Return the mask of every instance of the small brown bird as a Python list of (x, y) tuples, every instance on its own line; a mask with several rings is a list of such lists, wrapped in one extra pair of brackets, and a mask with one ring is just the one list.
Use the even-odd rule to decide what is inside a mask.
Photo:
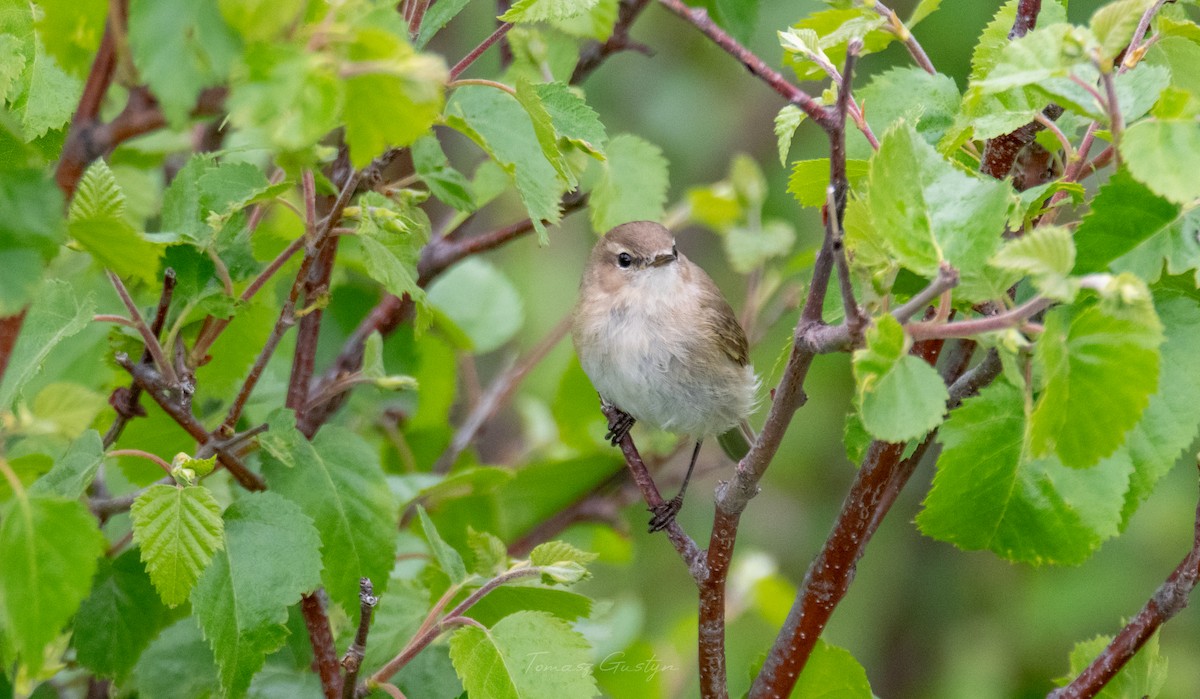
[(754, 408), (759, 383), (749, 362), (747, 338), (731, 307), (707, 273), (678, 252), (672, 234), (659, 223), (639, 221), (615, 226), (594, 247), (585, 270), (574, 315), (573, 340), (583, 368), (603, 400), (617, 407), (626, 416), (610, 425), (607, 437), (615, 446), (637, 420), (697, 440), (680, 492), (655, 512), (650, 524), (651, 532), (665, 528), (678, 513), (704, 437), (738, 430), (752, 440), (745, 420)]

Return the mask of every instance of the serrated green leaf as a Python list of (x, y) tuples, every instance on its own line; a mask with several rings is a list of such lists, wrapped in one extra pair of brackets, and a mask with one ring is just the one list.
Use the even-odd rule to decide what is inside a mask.
[(224, 512), (224, 546), (197, 582), (191, 596), (194, 615), (214, 653), (224, 695), (234, 697), (244, 695), (252, 677), (262, 666), (267, 654), (279, 649), (286, 641), (288, 608), (298, 602), (302, 594), (312, 590), (319, 584), (320, 558), (320, 539), (311, 521), (296, 505), (279, 495), (269, 492), (246, 494)]
[(1200, 391), (1200, 354), (1194, 349), (1200, 345), (1200, 308), (1193, 299), (1165, 297), (1157, 300), (1156, 306), (1164, 326), (1165, 341), (1162, 346), (1158, 389), (1151, 398), (1139, 422), (1127, 435), (1124, 449), (1128, 452), (1135, 467), (1131, 477), (1124, 510), (1122, 528), (1139, 505), (1148, 497), (1158, 480), (1168, 472), (1185, 449), (1192, 444), (1200, 424), (1200, 402), (1193, 400)]
[(607, 140), (607, 133), (597, 114), (587, 103), (582, 96), (565, 83), (558, 82), (535, 84), (536, 92), (552, 121), (553, 127), (559, 138), (565, 139), (590, 155), (600, 159), (604, 159), (604, 146)]
[(1101, 55), (1104, 60), (1111, 62), (1130, 42), (1143, 13), (1153, 4), (1154, 0), (1117, 0), (1098, 9), (1089, 20), (1089, 28), (1100, 45)]
[(901, 264), (919, 274), (932, 278), (943, 260), (958, 269), (962, 281), (954, 294), (968, 300), (984, 300), (1004, 291), (988, 277), (986, 263), (998, 247), (1012, 199), (1009, 186), (1001, 182), (968, 174), (945, 160), (906, 122), (887, 133), (871, 163), (870, 184), (866, 200), (876, 229), (894, 251)]
[(0, 408), (9, 408), (27, 383), (40, 369), (47, 356), (59, 343), (81, 331), (90, 321), (95, 312), (93, 297), (90, 293), (81, 300), (75, 296), (70, 283), (60, 280), (45, 280), (24, 321), (21, 332), (9, 358), (8, 366), (0, 383)]
[(571, 190), (577, 185), (577, 181), (558, 145), (558, 139), (551, 117), (533, 84), (522, 77), (516, 84), (515, 97), (525, 110), (530, 120), (536, 138), (547, 161), (553, 166), (559, 177)]
[(865, 670), (849, 651), (829, 643), (819, 638), (817, 643), (797, 680), (790, 696), (797, 697), (812, 697), (818, 699), (870, 699), (874, 697)]
[(435, 197), (459, 211), (469, 213), (475, 209), (470, 182), (458, 171), (451, 167), (436, 137), (430, 134), (419, 138), (411, 145), (411, 150), (415, 169)]
[(777, 114), (774, 120), (774, 130), (777, 140), (777, 147), (781, 166), (786, 166), (787, 157), (790, 151), (795, 132), (807, 115), (800, 109), (791, 103), (783, 107)]
[(580, 564), (586, 564), (595, 560), (598, 554), (583, 551), (568, 543), (561, 541), (553, 541), (540, 544), (531, 551), (529, 557), (530, 563), (535, 566), (544, 566), (562, 562), (572, 562)]
[(138, 551), (130, 549), (110, 563), (105, 561), (90, 596), (82, 603), (76, 618), (73, 642), (79, 663), (97, 675), (122, 680), (132, 669), (139, 656), (169, 619), (168, 614), (140, 562)]
[(541, 243), (548, 243), (543, 220), (553, 225), (561, 219), (560, 198), (566, 186), (543, 154), (536, 135), (527, 115), (516, 99), (502, 91), (487, 87), (465, 86), (456, 89), (446, 108), (446, 123), (472, 139), (500, 165), (513, 181), (533, 223)]
[(669, 181), (667, 161), (658, 147), (634, 135), (622, 134), (613, 138), (608, 144), (606, 161), (596, 165), (601, 170), (590, 200), (592, 228), (601, 234), (621, 223), (638, 220), (660, 220), (663, 215)]
[(1039, 226), (1023, 236), (1009, 241), (1003, 245), (990, 261), (991, 266), (1030, 276), (1035, 286), (1042, 295), (1058, 300), (1068, 302), (1073, 299), (1076, 289), (1067, 278), (1075, 263), (1075, 246), (1070, 230), (1056, 226)]
[(465, 564), (460, 554), (442, 538), (423, 507), (418, 504), (417, 509), (423, 532), (433, 554), (439, 565), (453, 583), (459, 583), (466, 579), (467, 574)]
[[(289, 421), (273, 416), (270, 422), (272, 435), (289, 429), (295, 435), (282, 441), (287, 447), (271, 449), (272, 458), (264, 459), (263, 472), (271, 489), (296, 503), (314, 522), (322, 541), (322, 581), (330, 597), (352, 616), (359, 608), (359, 579), (366, 576), (376, 582), (376, 594), (382, 594), (395, 557), (395, 533), (399, 511), (388, 487), (377, 453), (358, 435), (337, 426), (325, 426), (309, 444)], [(280, 411), (277, 415), (291, 418), (290, 413)]]
[(468, 526), (467, 541), (472, 553), (472, 559), (471, 572), (484, 577), (491, 577), (503, 572), (508, 568), (508, 555), (507, 548), (503, 541), (491, 533), (478, 531)]
[(25, 86), (25, 90), (13, 100), (12, 107), (19, 118), (26, 142), (30, 142), (64, 126), (72, 116), (82, 90), (82, 82), (64, 71), (53, 55), (47, 52), (40, 38), (34, 40), (34, 54), (21, 81)]
[(185, 601), (201, 573), (208, 566), (216, 551), (221, 549), (223, 524), (218, 503), (209, 490), (201, 486), (179, 487), (157, 484), (151, 486), (135, 500), (130, 510), (134, 539), (141, 549), (141, 555), (151, 579), (164, 602), (173, 607)]
[(78, 498), (87, 490), (104, 458), (103, 446), (99, 434), (93, 430), (88, 430), (74, 440), (63, 455), (55, 460), (53, 468), (32, 485), (29, 490), (31, 495), (54, 495), (67, 498)]
[(105, 541), (95, 519), (81, 501), (18, 493), (0, 511), (0, 578), (0, 623), (9, 645), (19, 656), (22, 664), (35, 673), (41, 668), (45, 646), (54, 640), (87, 595), (97, 566), (97, 560), (104, 552)]
[(417, 306), (419, 328), (429, 327), (429, 307), (425, 291), (417, 282), (417, 266), (421, 249), (428, 240), (430, 233), (430, 224), (426, 215), (412, 198), (403, 198), (398, 202), (374, 192), (367, 192), (358, 199), (359, 219), (357, 238), (364, 252), (364, 261), (368, 274), (389, 292), (397, 296), (409, 295)]
[(1024, 448), (1026, 425), (1023, 392), (1002, 380), (988, 387), (956, 409), (938, 433), (943, 447), (933, 485), (916, 520), (922, 533), (967, 550), (988, 549), (1009, 560), (1040, 564), (1048, 563), (1079, 564), (1104, 540), (1117, 533), (1132, 464), (1121, 452), (1086, 470), (1067, 468), (1055, 459), (1029, 459)]
[(519, 23), (560, 20), (567, 19), (580, 15), (592, 9), (596, 4), (598, 0), (517, 0), (499, 19), (504, 22)]
[(52, 382), (42, 387), (34, 398), (30, 408), (38, 424), (37, 430), (57, 434), (70, 439), (76, 438), (89, 427), (100, 413), (108, 407), (108, 402), (104, 396), (77, 383), (69, 382)]
[(69, 221), (96, 219), (120, 219), (124, 216), (126, 198), (107, 163), (102, 158), (96, 160), (89, 166), (80, 179), (70, 205)]
[[(1076, 232), (1076, 242), (1079, 252), (1074, 271), (1080, 274), (1102, 271), (1114, 260), (1144, 244), (1148, 247), (1155, 246), (1147, 240), (1158, 236), (1165, 237), (1178, 227), (1181, 211), (1180, 207), (1156, 195), (1147, 187), (1134, 179), (1126, 169), (1119, 169), (1092, 199), (1090, 211), (1083, 219)], [(1162, 267), (1160, 256), (1155, 266)]]
[(922, 436), (942, 422), (949, 396), (945, 385), (935, 369), (917, 357), (908, 354), (909, 343), (898, 321), (885, 313), (867, 332), (867, 347), (854, 353), (854, 375), (858, 387), (857, 401), (864, 428), (875, 438), (890, 442), (902, 442)]
[(491, 630), (471, 626), (458, 629), (450, 638), (450, 656), (467, 692), (473, 696), (520, 699), (548, 699), (562, 697), (590, 697), (599, 695), (592, 672), (580, 669), (590, 667), (589, 644), (564, 622), (542, 612), (522, 611), (501, 619)]
[(158, 277), (159, 262), (164, 246), (149, 241), (122, 219), (86, 219), (72, 221), (69, 225), (70, 236), (84, 249), (90, 253), (97, 263), (124, 278), (131, 278), (151, 285)]
[(1039, 26), (1024, 36), (1010, 42), (997, 55), (995, 62), (985, 74), (972, 81), (972, 86), (988, 94), (994, 94), (1039, 83), (1054, 78), (1067, 77), (1074, 68), (1087, 63), (1081, 47), (1083, 40), (1075, 28), (1067, 24), (1044, 25), (1039, 22)]
[(189, 242), (202, 246), (206, 245), (214, 233), (205, 222), (205, 211), (201, 202), (200, 178), (215, 165), (211, 154), (193, 154), (176, 175), (163, 194), (161, 224), (162, 230), (180, 236)]
[(1054, 309), (1046, 314), (1045, 330), (1036, 345), (1035, 358), (1043, 372), (1045, 387), (1030, 419), (1030, 447), (1033, 455), (1055, 453), (1068, 466), (1079, 468), (1087, 467), (1110, 455), (1123, 443), (1126, 433), (1138, 420), (1158, 384), (1159, 364), (1158, 347), (1163, 339), (1162, 328), (1151, 306), (1118, 317), (1095, 305), (1076, 312), (1066, 308)]
[(957, 86), (953, 79), (940, 73), (932, 75), (919, 68), (910, 66), (895, 68), (872, 77), (871, 81), (860, 90), (856, 90), (856, 95), (866, 107), (866, 118), (876, 133), (884, 133), (901, 118), (912, 124), (918, 133), (931, 145), (936, 145), (951, 127), (958, 112), (961, 99)]
[[(1166, 684), (1168, 659), (1160, 654), (1158, 635), (1154, 633), (1137, 652), (1094, 696), (1098, 699), (1153, 699), (1159, 696)], [(1091, 662), (1103, 652), (1112, 639), (1107, 636), (1099, 636), (1077, 643), (1070, 652), (1070, 675), (1057, 681), (1060, 686), (1068, 683), (1087, 668)]]
[(428, 297), (431, 304), (444, 313), (470, 338), (473, 350), (480, 354), (496, 350), (513, 338), (520, 330), (525, 322), (524, 302), (512, 283), (502, 271), (489, 262), (478, 257), (471, 257), (456, 265), (438, 278), (428, 289)]
[[(1013, 26), (1016, 15), (1019, 0), (1008, 0), (995, 15), (982, 32), (973, 52), (971, 63), (972, 69), (970, 78), (972, 82), (980, 80), (996, 64), (1001, 54), (1009, 44), (1008, 34)], [(1050, 0), (1042, 3), (1037, 23), (1043, 27), (1062, 23), (1067, 21), (1065, 6), (1057, 0)]]
[[(793, 26), (788, 33), (811, 31), (817, 36), (817, 47), (826, 61), (839, 69), (844, 65), (847, 44), (856, 38), (862, 41), (861, 55), (878, 52), (895, 40), (895, 36), (884, 29), (886, 23), (873, 9), (863, 6), (850, 7), (832, 8), (813, 13)], [(799, 52), (785, 57), (785, 61), (792, 66), (801, 80), (826, 79), (827, 75), (822, 67), (806, 59), (805, 54)], [(810, 39), (801, 40), (811, 47)]]
[(431, 3), (425, 15), (421, 24), (420, 32), (414, 42), (417, 49), (422, 49), (430, 39), (464, 9), (470, 0), (439, 0), (439, 2)]
[[(818, 208), (824, 206), (828, 201), (828, 190), (830, 179), (830, 163), (828, 157), (794, 162), (788, 184), (788, 190), (802, 206)], [(846, 174), (852, 190), (858, 188), (869, 172), (869, 162), (864, 160), (848, 159), (846, 163)]]
[(148, 84), (170, 123), (179, 126), (185, 123), (202, 89), (222, 83), (241, 48), (239, 38), (223, 19), (215, 2), (192, 2), (188, 0), (130, 0), (128, 34), (132, 58), (140, 77)]
[(351, 60), (387, 66), (385, 71), (359, 74), (346, 79), (343, 115), (352, 164), (356, 167), (364, 167), (390, 147), (407, 146), (429, 130), (442, 110), (444, 85), (448, 78), (448, 70), (441, 58), (432, 54), (418, 53), (401, 37), (382, 29), (360, 27), (350, 51)]
[(218, 695), (220, 689), (215, 662), (210, 648), (203, 638), (194, 618), (189, 616), (180, 620), (163, 630), (138, 659), (132, 674), (132, 684), (142, 696), (164, 699), (200, 699)]
[(43, 261), (49, 261), (57, 254), (65, 232), (62, 214), (63, 198), (52, 177), (45, 171), (15, 167), (0, 169), (0, 210), (4, 211), (4, 216), (0, 218), (0, 250), (10, 250), (26, 248), (37, 252)]
[(1122, 136), (1119, 149), (1130, 173), (1152, 191), (1175, 203), (1188, 204), (1200, 197), (1200, 180), (1192, 175), (1200, 169), (1200, 130), (1194, 120), (1145, 120), (1130, 126)]
[(17, 84), (25, 70), (26, 64), (26, 57), (23, 51), (23, 40), (12, 33), (1, 33), (0, 38), (0, 97), (9, 94)]

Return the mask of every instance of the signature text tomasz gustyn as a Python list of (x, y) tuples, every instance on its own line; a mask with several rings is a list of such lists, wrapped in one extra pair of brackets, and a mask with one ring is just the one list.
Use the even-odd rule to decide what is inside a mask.
[(590, 674), (595, 672), (644, 674), (646, 681), (650, 681), (660, 673), (674, 671), (676, 666), (664, 663), (653, 654), (648, 658), (635, 661), (626, 659), (624, 651), (611, 653), (603, 658), (599, 663), (554, 664), (540, 661), (540, 657), (550, 654), (549, 650), (528, 653), (529, 662), (526, 668), (526, 672), (540, 673), (545, 672)]

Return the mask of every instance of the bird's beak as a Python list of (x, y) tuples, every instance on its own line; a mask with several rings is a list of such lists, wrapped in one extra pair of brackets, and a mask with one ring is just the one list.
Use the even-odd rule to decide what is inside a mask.
[(676, 261), (677, 255), (673, 252), (671, 253), (663, 253), (656, 255), (650, 263), (650, 266), (655, 267), (660, 267), (670, 263)]

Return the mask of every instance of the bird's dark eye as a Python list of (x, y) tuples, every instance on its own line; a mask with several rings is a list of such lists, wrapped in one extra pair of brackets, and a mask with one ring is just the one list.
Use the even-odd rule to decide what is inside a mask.
[(620, 267), (624, 268), (628, 268), (632, 263), (633, 259), (631, 255), (626, 252), (622, 252), (617, 256), (617, 260)]

